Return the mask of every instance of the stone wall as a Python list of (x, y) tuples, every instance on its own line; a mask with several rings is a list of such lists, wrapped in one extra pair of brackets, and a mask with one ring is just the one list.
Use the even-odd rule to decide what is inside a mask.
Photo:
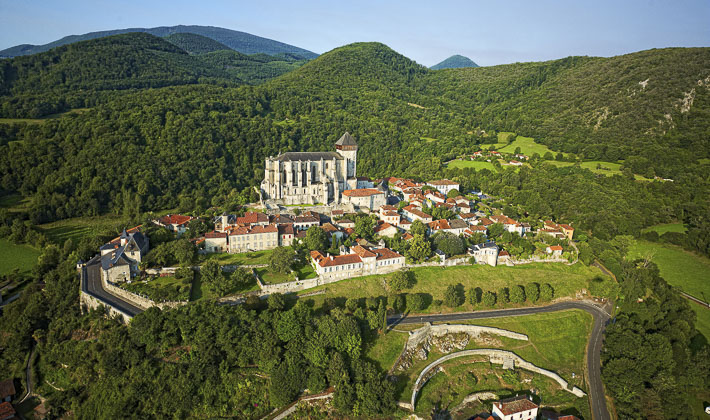
[(188, 302), (163, 302), (159, 303), (147, 298), (121, 288), (107, 281), (102, 277), (103, 288), (108, 292), (123, 299), (128, 301), (144, 310), (148, 309), (151, 307), (156, 306), (161, 309), (170, 308), (175, 308), (185, 304)]
[(124, 323), (128, 323), (132, 318), (130, 315), (112, 306), (101, 301), (97, 298), (81, 291), (80, 294), (80, 304), (85, 305), (87, 308), (92, 309), (103, 308), (109, 315), (113, 316), (117, 315), (121, 317)]
[(472, 325), (457, 325), (439, 324), (437, 325), (427, 325), (411, 332), (405, 347), (404, 351), (413, 350), (420, 346), (422, 343), (432, 336), (443, 336), (449, 334), (465, 333), (471, 336), (476, 337), (482, 334), (491, 334), (524, 341), (528, 341), (528, 336), (526, 335), (498, 328)]
[(430, 364), (421, 372), (414, 385), (411, 400), (411, 407), (415, 408), (416, 397), (418, 392), (429, 377), (427, 375), (431, 370), (436, 368), (443, 363), (454, 358), (479, 355), (488, 357), (491, 363), (499, 364), (503, 364), (508, 360), (512, 360), (517, 367), (546, 376), (556, 381), (565, 390), (578, 397), (582, 397), (586, 395), (582, 390), (576, 387), (569, 388), (568, 382), (554, 372), (540, 368), (531, 363), (526, 361), (518, 356), (514, 353), (509, 351), (493, 349), (477, 349), (473, 350), (465, 350), (444, 356), (435, 361)]

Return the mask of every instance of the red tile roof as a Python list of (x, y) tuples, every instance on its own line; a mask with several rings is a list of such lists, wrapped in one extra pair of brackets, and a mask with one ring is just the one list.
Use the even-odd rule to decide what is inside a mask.
[(383, 223), (379, 224), (373, 229), (375, 233), (377, 233), (390, 228), (394, 228), (393, 227), (391, 224), (387, 223)]
[(181, 215), (169, 214), (158, 219), (162, 224), (169, 225), (184, 225), (194, 218), (190, 216)]
[(383, 194), (385, 193), (376, 189), (367, 188), (365, 189), (344, 190), (342, 194), (349, 197), (363, 197), (375, 195), (379, 194)]
[(402, 235), (402, 238), (406, 241), (410, 240), (414, 238), (414, 236), (408, 232), (407, 232)]
[(358, 263), (362, 262), (361, 258), (356, 254), (347, 254), (349, 255), (332, 256), (323, 258), (317, 263), (322, 267), (327, 267), (343, 265), (349, 264)]
[(8, 379), (1, 382), (0, 383), (0, 399), (4, 399), (9, 396), (13, 396), (17, 393), (16, 392), (14, 385), (13, 379)]
[(538, 408), (539, 407), (526, 397), (522, 396), (515, 399), (504, 400), (499, 402), (494, 402), (493, 405), (499, 409), (505, 416), (531, 410)]
[(8, 402), (4, 402), (0, 403), (0, 419), (5, 419), (10, 418), (15, 415), (16, 415), (16, 412), (12, 405)]
[(222, 232), (212, 231), (213, 232), (209, 232), (205, 233), (204, 237), (207, 239), (221, 238), (225, 238), (228, 236), (226, 232)]
[(428, 227), (432, 230), (436, 230), (449, 229), (451, 228), (447, 220), (445, 219), (440, 219), (427, 223)]
[(396, 211), (397, 209), (397, 207), (392, 205), (383, 205), (379, 208), (382, 210), (389, 211)]
[(553, 245), (555, 246), (549, 246), (549, 249), (553, 251), (562, 251), (563, 249), (562, 247), (558, 245)]
[(481, 225), (474, 225), (469, 227), (469, 229), (472, 231), (487, 231), (487, 229), (485, 226)]
[(356, 254), (362, 258), (372, 258), (376, 257), (376, 254), (375, 254), (369, 250), (359, 245), (354, 246), (350, 249)]
[(242, 217), (237, 217), (236, 222), (238, 224), (247, 224), (264, 223), (268, 223), (269, 219), (267, 215), (263, 213), (255, 212), (248, 212)]
[(394, 251), (388, 248), (380, 248), (372, 251), (373, 253), (377, 255), (376, 261), (389, 259), (402, 258), (402, 255), (401, 255)]
[(229, 236), (266, 233), (274, 233), (279, 231), (276, 225), (267, 225), (265, 226), (259, 225), (248, 227), (238, 227), (233, 229), (229, 232)]
[(519, 223), (513, 219), (507, 216), (503, 215), (495, 215), (490, 217), (490, 220), (494, 221), (496, 223), (500, 223), (506, 225), (519, 225)]
[(399, 216), (399, 214), (397, 212), (393, 211), (386, 211), (384, 214), (384, 216)]
[(425, 213), (420, 210), (415, 206), (411, 204), (407, 206), (402, 209), (421, 218), (427, 218), (431, 220), (432, 216)]
[(463, 213), (459, 214), (459, 217), (463, 219), (469, 219), (476, 218), (476, 215), (473, 213)]
[(294, 233), (294, 229), (292, 224), (287, 224), (289, 225), (281, 225), (278, 227), (279, 235), (293, 235)]
[(324, 230), (324, 231), (328, 233), (332, 233), (338, 231), (339, 229), (330, 223), (325, 223), (325, 224), (320, 227)]

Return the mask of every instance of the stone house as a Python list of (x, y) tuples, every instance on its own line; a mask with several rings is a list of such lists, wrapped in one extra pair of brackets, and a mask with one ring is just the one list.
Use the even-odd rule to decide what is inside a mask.
[(492, 413), (495, 418), (501, 420), (535, 420), (537, 417), (539, 407), (526, 396), (518, 396), (502, 400), (493, 403)]
[(296, 234), (292, 224), (284, 224), (282, 225), (278, 225), (278, 240), (279, 246), (289, 246), (293, 244), (293, 242), (296, 238)]
[(278, 229), (276, 225), (268, 225), (266, 226), (258, 225), (246, 227), (238, 227), (229, 231), (228, 235), (229, 253), (237, 253), (273, 249), (279, 245), (279, 240)]
[(393, 237), (400, 231), (396, 227), (386, 222), (379, 221), (377, 225), (375, 226), (374, 231), (375, 234), (381, 237)]
[(139, 265), (145, 255), (149, 249), (149, 242), (148, 237), (141, 232), (139, 226), (122, 232), (121, 236), (103, 245), (100, 249), (101, 255), (102, 275), (105, 280), (115, 283), (121, 281), (129, 280), (134, 277), (139, 273)]
[(546, 253), (554, 257), (561, 257), (562, 255), (563, 249), (562, 247), (558, 245), (553, 245), (555, 246), (548, 246), (546, 249)]
[(259, 212), (246, 212), (244, 216), (236, 218), (236, 224), (241, 226), (248, 225), (258, 225), (265, 226), (270, 223), (269, 216), (263, 213)]
[(295, 217), (294, 221), (293, 226), (295, 230), (308, 230), (311, 226), (320, 226), (320, 219), (321, 218), (309, 215), (299, 216)]
[(0, 383), (0, 400), (5, 402), (9, 402), (15, 396), (16, 392), (13, 379), (6, 379)]
[(384, 192), (373, 188), (367, 188), (365, 189), (355, 189), (343, 191), (342, 195), (343, 195), (342, 201), (347, 204), (351, 204), (357, 208), (366, 208), (372, 211), (379, 209), (382, 205), (386, 204), (386, 197)]
[(432, 222), (433, 219), (432, 216), (427, 214), (423, 212), (414, 205), (411, 204), (402, 208), (403, 216), (412, 221), (419, 220), (426, 224)]
[(222, 253), (228, 251), (228, 236), (226, 232), (213, 231), (205, 233), (204, 238), (204, 248), (205, 252), (210, 253)]
[(458, 183), (445, 179), (441, 180), (433, 181), (426, 184), (435, 188), (442, 194), (445, 196), (449, 193), (448, 192), (454, 189), (459, 190), (460, 186)]
[(484, 243), (475, 245), (469, 248), (469, 254), (474, 257), (476, 263), (481, 264), (487, 264), (494, 267), (497, 266), (499, 249), (497, 245), (493, 242), (486, 242)]
[(338, 256), (324, 255), (318, 251), (312, 251), (311, 254), (312, 263), (317, 274), (325, 279), (337, 279), (355, 277), (374, 274), (381, 274), (394, 271), (404, 266), (404, 257), (388, 248), (368, 249), (360, 245), (356, 245), (350, 249), (350, 253)]
[(166, 228), (177, 234), (178, 237), (187, 231), (189, 222), (195, 218), (189, 216), (181, 215), (169, 214), (154, 221), (154, 223), (158, 225)]

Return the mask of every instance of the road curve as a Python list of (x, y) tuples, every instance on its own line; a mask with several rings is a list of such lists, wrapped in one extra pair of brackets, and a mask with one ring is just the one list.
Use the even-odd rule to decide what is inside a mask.
[(546, 306), (471, 312), (464, 313), (442, 314), (415, 316), (402, 316), (388, 317), (387, 322), (389, 327), (399, 324), (414, 324), (457, 321), (504, 317), (528, 315), (574, 309), (584, 310), (592, 315), (594, 320), (592, 331), (589, 338), (587, 353), (587, 366), (590, 404), (593, 420), (611, 420), (610, 414), (607, 409), (601, 376), (601, 369), (600, 354), (603, 341), (604, 328), (610, 316), (601, 308), (590, 303), (580, 302), (574, 302), (561, 302)]
[(82, 291), (96, 298), (103, 303), (113, 307), (127, 314), (132, 317), (142, 312), (143, 309), (122, 298), (112, 294), (103, 288), (103, 284), (101, 280), (101, 268), (100, 257), (97, 256), (92, 259), (81, 268), (81, 285)]

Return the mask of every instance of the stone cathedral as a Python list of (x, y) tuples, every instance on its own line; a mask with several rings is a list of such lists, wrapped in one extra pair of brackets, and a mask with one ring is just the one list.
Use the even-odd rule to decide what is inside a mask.
[(340, 203), (342, 191), (357, 188), (356, 167), (357, 150), (358, 146), (354, 138), (347, 131), (335, 144), (336, 152), (289, 152), (283, 153), (276, 157), (268, 157), (265, 161), (265, 177), (261, 184), (262, 196), (264, 200), (269, 200), (287, 205)]

